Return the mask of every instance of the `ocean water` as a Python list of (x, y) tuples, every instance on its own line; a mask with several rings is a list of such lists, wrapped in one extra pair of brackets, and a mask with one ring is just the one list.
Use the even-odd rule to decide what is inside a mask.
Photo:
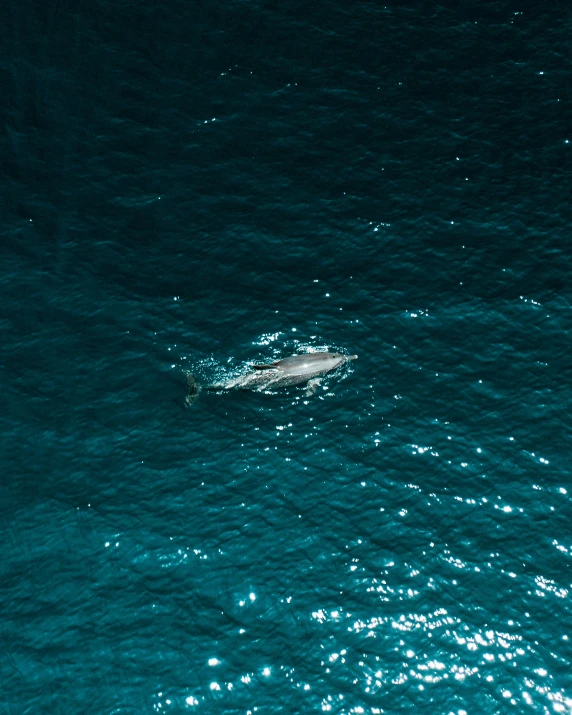
[[(190, 713), (481, 714), (572, 713), (571, 290), (571, 6), (557, 1), (542, 9), (521, 3), (413, 3), (111, 2), (45, 4), (7, 0), (0, 26), (1, 196), (2, 464), (0, 484), (1, 715)], [(308, 395), (304, 386), (266, 393), (204, 391), (191, 407), (185, 407), (187, 371), (205, 384), (247, 371), (250, 363), (325, 348), (360, 356)]]

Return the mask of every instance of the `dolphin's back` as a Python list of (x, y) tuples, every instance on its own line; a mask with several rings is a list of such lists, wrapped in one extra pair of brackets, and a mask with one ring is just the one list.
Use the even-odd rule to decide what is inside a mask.
[(253, 366), (257, 370), (277, 370), (287, 375), (300, 376), (330, 371), (345, 361), (345, 356), (341, 354), (323, 352), (325, 353), (315, 353), (296, 355), (275, 362), (270, 364)]

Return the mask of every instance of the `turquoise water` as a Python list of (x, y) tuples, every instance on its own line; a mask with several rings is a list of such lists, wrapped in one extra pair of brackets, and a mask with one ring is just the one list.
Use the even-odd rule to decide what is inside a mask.
[[(486, 7), (326, 3), (97, 3), (72, 6), (9, 2), (0, 31), (2, 106), (2, 406), (1, 713), (235, 713), (440, 714), (571, 713), (572, 709), (571, 351), (570, 122), (569, 51), (572, 11), (562, 3), (534, 13), (496, 1)], [(359, 356), (308, 396), (305, 387), (263, 392), (204, 393), (186, 409), (186, 371), (207, 383), (246, 372), (249, 364), (325, 348)]]

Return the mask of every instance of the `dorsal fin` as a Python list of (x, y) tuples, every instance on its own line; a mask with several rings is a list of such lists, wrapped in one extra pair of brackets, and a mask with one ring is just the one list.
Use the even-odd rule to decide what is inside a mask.
[(256, 370), (264, 370), (275, 369), (278, 365), (277, 361), (273, 363), (269, 364), (255, 365), (251, 366)]

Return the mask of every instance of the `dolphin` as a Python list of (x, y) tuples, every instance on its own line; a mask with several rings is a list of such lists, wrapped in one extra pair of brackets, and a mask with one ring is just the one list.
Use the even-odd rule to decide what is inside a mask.
[(192, 404), (196, 399), (202, 387), (213, 390), (250, 389), (248, 390), (263, 391), (272, 388), (276, 389), (308, 383), (308, 394), (314, 391), (317, 385), (319, 377), (334, 370), (342, 364), (351, 360), (357, 359), (358, 355), (346, 355), (341, 353), (318, 352), (294, 355), (268, 364), (252, 364), (253, 371), (227, 381), (201, 387), (192, 374), (187, 373), (188, 393), (186, 400), (187, 405)]

